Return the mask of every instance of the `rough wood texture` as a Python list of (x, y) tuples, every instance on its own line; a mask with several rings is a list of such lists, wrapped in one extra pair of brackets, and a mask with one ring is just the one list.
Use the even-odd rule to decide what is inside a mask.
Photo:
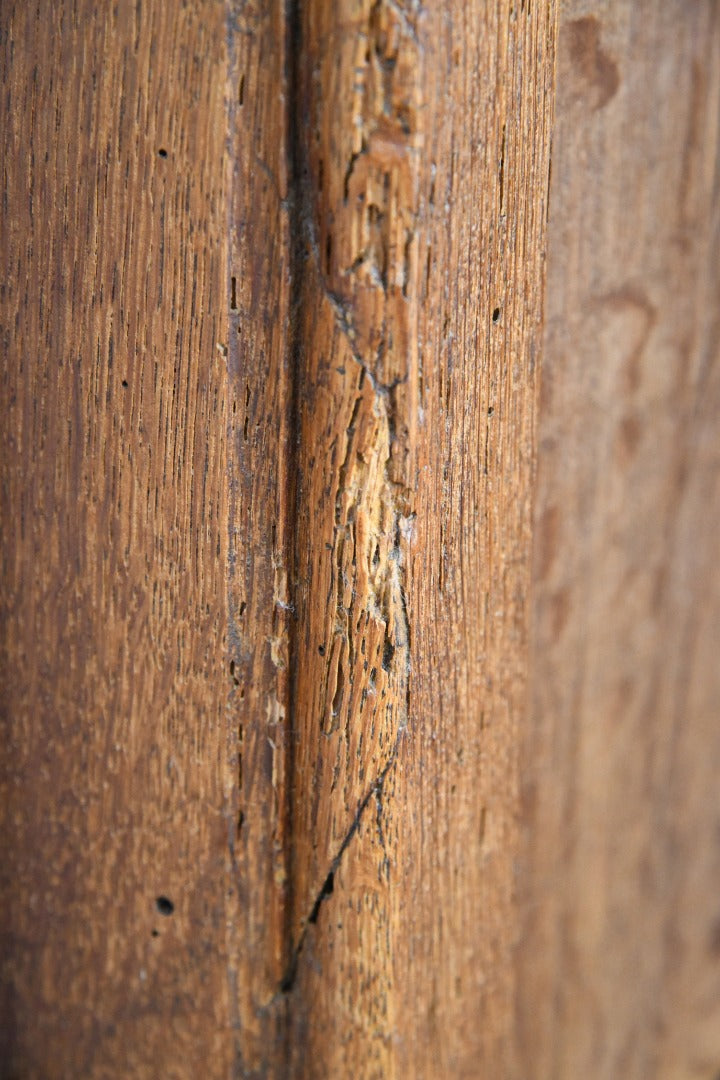
[[(227, 611), (228, 498), (226, 478), (226, 344), (225, 13), (222, 3), (3, 3), (0, 19), (2, 50), (2, 415), (2, 868), (2, 1069), (10, 1077), (228, 1076), (233, 1056), (231, 1021), (232, 962), (226, 938), (231, 908), (227, 812), (233, 780), (227, 746)], [(157, 910), (158, 896), (173, 902), (172, 915)]]
[(232, 170), (229, 211), (229, 448), (231, 538), (228, 580), (231, 693), (229, 712), (239, 741), (233, 766), (237, 779), (231, 839), (239, 900), (234, 948), (237, 1038), (235, 1074), (244, 1077), (285, 1075), (287, 1002), (280, 989), (289, 966), (288, 907), (287, 767), (291, 761), (286, 737), (289, 719), (291, 612), (288, 574), (294, 519), (291, 432), (294, 389), (289, 341), (291, 226), (287, 158), (287, 25), (282, 3), (232, 4), (227, 28), (230, 52), (228, 100)]
[(4, 836), (6, 1062), (21, 1075), (419, 1076), (506, 1068), (511, 1052), (512, 861), (517, 835), (516, 727), (524, 691), (536, 357), (541, 307), (555, 7), (363, 3), (160, 6), (8, 6), (3, 10), (5, 187), (4, 233), (3, 704), (7, 725)]
[(539, 344), (554, 56), (554, 5), (323, 3), (305, 4), (293, 41), (298, 57), (294, 162), (299, 196), (296, 342), (299, 428), (295, 678), (293, 700), (292, 888), (291, 1069), (293, 1077), (507, 1076), (513, 1058), (513, 971), (510, 954), (517, 930), (512, 867), (518, 844), (517, 730), (525, 698), (536, 363)]
[[(546, 331), (542, 327), (557, 12), (554, 1), (224, 0), (98, 3), (4, 3), (1, 13), (3, 166), (1, 323), (2, 701), (2, 1065), (9, 1076), (406, 1078), (648, 1077), (715, 1080), (720, 1068), (720, 821), (717, 808), (720, 594), (714, 540), (720, 521), (718, 440), (720, 15), (712, 0), (568, 0), (561, 21)], [(538, 367), (546, 350), (536, 482)]]
[(720, 811), (718, 799), (720, 671), (720, 578), (717, 562), (720, 521), (720, 261), (720, 9), (712, 2), (571, 2), (565, 5), (560, 33), (537, 491), (531, 723), (524, 753), (527, 872), (522, 893), (528, 920), (519, 959), (519, 1008), (524, 1074), (544, 1078), (606, 1077), (714, 1080), (720, 1072)]

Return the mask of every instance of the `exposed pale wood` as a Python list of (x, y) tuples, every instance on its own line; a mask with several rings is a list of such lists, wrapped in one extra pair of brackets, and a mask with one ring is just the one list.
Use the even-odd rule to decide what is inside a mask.
[[(0, 16), (2, 40), (2, 427), (2, 858), (0, 872), (2, 923), (2, 1074), (21, 1077), (132, 1077), (229, 1076), (234, 1055), (232, 1024), (233, 960), (226, 934), (234, 903), (228, 844), (231, 774), (228, 737), (227, 583), (228, 511), (226, 426), (227, 232), (224, 4), (163, 2), (78, 3), (3, 3)], [(175, 904), (172, 916), (156, 910), (160, 895)]]
[[(292, 930), (297, 959), (291, 990), (291, 1075), (372, 1077), (503, 1076), (512, 1068), (514, 983), (511, 951), (518, 931), (512, 873), (518, 846), (517, 734), (525, 698), (536, 362), (539, 345), (554, 57), (554, 5), (419, 4), (348, 2), (307, 4), (298, 27), (295, 163), (300, 194), (296, 348), (299, 390), (296, 679), (293, 699)], [(322, 899), (330, 869), (334, 891)]]
[(717, 538), (720, 527), (720, 186), (720, 10), (714, 1), (570, 2), (564, 6), (560, 37), (537, 495), (531, 716), (522, 756), (528, 841), (522, 896), (527, 915), (518, 979), (523, 1074), (541, 1078), (607, 1077), (715, 1080), (720, 1070), (720, 737), (720, 581)]

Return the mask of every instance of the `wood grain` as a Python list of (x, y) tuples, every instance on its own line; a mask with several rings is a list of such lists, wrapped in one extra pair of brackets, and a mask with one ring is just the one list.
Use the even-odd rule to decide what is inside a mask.
[(554, 5), (413, 4), (346, 2), (304, 5), (294, 41), (302, 63), (297, 73), (295, 167), (301, 199), (297, 336), (299, 444), (296, 613), (298, 622), (293, 710), (292, 887), (291, 1076), (504, 1076), (513, 1065), (513, 948), (517, 930), (512, 863), (518, 844), (517, 733), (525, 700), (536, 372), (540, 333), (554, 59)]
[(431, 1075), (450, 1066), (461, 1077), (509, 1061), (510, 947), (514, 932), (510, 858), (517, 831), (515, 729), (524, 683), (536, 355), (541, 307), (555, 10), (420, 9), (368, 2), (336, 6), (228, 5), (59, 9), (46, 21), (41, 7), (3, 11), (5, 160), (29, 162), (5, 185), (4, 400), (4, 702), (7, 730), (4, 896), (9, 909), (3, 977), (9, 1015), (6, 1060), (22, 1075)]
[(718, 443), (720, 20), (715, 2), (564, 0), (560, 17), (551, 207), (549, 201), (557, 19), (556, 3), (387, 0), (213, 0), (102, 4), (65, 2), (2, 5), (1, 419), (2, 815), (2, 1066), (8, 1076), (325, 1078), (628, 1077), (715, 1080), (720, 1069), (717, 651), (720, 627)]
[(523, 743), (524, 823), (528, 831), (521, 895), (526, 930), (518, 956), (519, 1034), (524, 1075), (557, 1079), (576, 1076), (715, 1080), (720, 1070), (720, 806), (718, 802), (720, 669), (719, 479), (720, 339), (720, 13), (715, 2), (571, 2), (564, 5), (560, 34), (535, 530), (531, 713)]
[(282, 3), (232, 4), (228, 21), (229, 63), (227, 105), (232, 168), (227, 221), (230, 265), (228, 455), (230, 490), (230, 543), (228, 572), (229, 648), (232, 682), (229, 712), (237, 739), (232, 845), (239, 903), (234, 930), (236, 1056), (234, 1076), (285, 1076), (287, 1002), (280, 988), (289, 966), (288, 918), (289, 860), (287, 772), (291, 762), (287, 737), (290, 708), (291, 602), (289, 576), (294, 518), (294, 454), (291, 436), (294, 390), (289, 328), (291, 293), (291, 219), (287, 148), (288, 57), (286, 12)]
[(233, 775), (228, 750), (228, 534), (226, 346), (227, 340), (226, 33), (223, 3), (3, 3), (0, 18), (2, 49), (2, 428), (2, 859), (0, 886), (2, 917), (3, 1075), (23, 1077), (229, 1076), (234, 1056), (231, 996), (234, 971), (227, 925), (234, 902), (228, 838)]

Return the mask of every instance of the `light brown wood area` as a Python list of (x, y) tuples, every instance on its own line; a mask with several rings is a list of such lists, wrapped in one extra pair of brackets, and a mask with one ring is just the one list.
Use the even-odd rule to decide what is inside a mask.
[(128, 1), (2, 4), (0, 378), (1, 645), (0, 1075), (8, 1077), (551, 1080), (574, 1077), (716, 1080), (720, 1072), (719, 572), (719, 259), (720, 17), (715, 0), (544, 0)]
[(720, 531), (720, 10), (714, 2), (573, 3), (566, 4), (560, 29), (535, 523), (532, 690), (522, 768), (529, 869), (521, 892), (527, 920), (519, 955), (520, 1031), (524, 1074), (540, 1078), (605, 1077), (715, 1080), (720, 1072), (720, 589), (718, 536)]

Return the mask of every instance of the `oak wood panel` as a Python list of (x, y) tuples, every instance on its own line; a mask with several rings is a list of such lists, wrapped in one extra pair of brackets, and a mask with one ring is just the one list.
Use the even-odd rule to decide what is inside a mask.
[(514, 1057), (514, 973), (511, 950), (518, 932), (513, 861), (519, 850), (517, 736), (525, 702), (536, 376), (540, 336), (554, 58), (555, 5), (457, 3), (421, 5), (346, 0), (303, 5), (292, 36), (300, 63), (295, 74), (293, 164), (299, 196), (295, 346), (298, 368), (298, 521), (293, 601), (298, 622), (292, 707), (292, 933), (295, 961), (288, 980), (291, 1076), (508, 1076)]
[(227, 261), (225, 9), (215, 0), (200, 5), (166, 2), (3, 3), (0, 18), (2, 50), (2, 430), (2, 858), (1, 869), (3, 1024), (2, 1061), (6, 1076), (230, 1076), (233, 1058), (233, 959), (227, 929), (233, 902), (228, 837), (233, 776), (228, 749), (227, 555), (228, 537), (226, 346)]
[(521, 894), (527, 917), (518, 960), (518, 1017), (524, 1075), (558, 1078), (576, 1076), (713, 1080), (720, 1074), (720, 809), (717, 779), (720, 762), (720, 576), (717, 563), (720, 516), (720, 262), (720, 11), (714, 2), (568, 2), (562, 7), (553, 166), (535, 528), (533, 658), (530, 723), (523, 743), (524, 813), (528, 835)]
[(531, 611), (531, 519), (555, 43), (555, 4), (243, 3), (6, 6), (3, 10), (2, 402), (3, 838), (3, 1053), (17, 1075), (249, 1076), (652, 1076), (714, 1078), (720, 1066), (718, 996), (717, 647), (720, 613), (713, 535), (717, 525), (718, 137), (720, 34), (715, 4), (565, 3), (562, 23), (548, 302)]

